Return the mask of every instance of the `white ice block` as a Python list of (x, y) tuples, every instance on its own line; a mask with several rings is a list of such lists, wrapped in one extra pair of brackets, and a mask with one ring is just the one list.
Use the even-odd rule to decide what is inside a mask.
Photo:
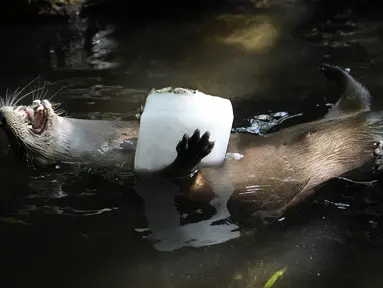
[(152, 171), (160, 169), (171, 163), (177, 157), (176, 146), (186, 132), (191, 137), (195, 130), (199, 129), (202, 136), (205, 131), (210, 131), (210, 141), (215, 141), (215, 145), (211, 153), (203, 159), (201, 165), (205, 167), (219, 165), (224, 161), (227, 150), (230, 135), (234, 117), (232, 105), (230, 100), (216, 96), (207, 95), (199, 91), (181, 88), (173, 88), (169, 87), (158, 90), (152, 90), (147, 97), (143, 112), (140, 119), (140, 128), (137, 146), (135, 156), (135, 171)]

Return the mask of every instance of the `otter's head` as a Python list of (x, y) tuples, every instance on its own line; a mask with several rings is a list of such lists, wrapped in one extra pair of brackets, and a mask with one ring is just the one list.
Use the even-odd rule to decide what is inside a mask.
[(5, 132), (12, 148), (19, 157), (33, 165), (42, 166), (49, 164), (54, 164), (54, 159), (49, 155), (54, 155), (49, 151), (52, 151), (54, 143), (53, 142), (52, 127), (56, 122), (58, 116), (55, 112), (48, 100), (34, 100), (30, 106), (4, 106), (0, 108), (0, 115), (1, 127)]

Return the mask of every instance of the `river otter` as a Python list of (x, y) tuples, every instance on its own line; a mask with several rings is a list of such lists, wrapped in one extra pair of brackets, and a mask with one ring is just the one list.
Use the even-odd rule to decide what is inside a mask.
[[(375, 143), (383, 140), (383, 111), (375, 112), (370, 111), (370, 93), (346, 71), (336, 66), (321, 64), (320, 69), (328, 79), (335, 81), (340, 89), (341, 97), (323, 119), (294, 126), (262, 137), (248, 134), (232, 134), (229, 143), (228, 152), (237, 152), (245, 156), (239, 160), (227, 160), (219, 167), (201, 169), (196, 173), (201, 159), (210, 153), (214, 146), (209, 140), (208, 130), (201, 137), (198, 128), (190, 138), (185, 134), (177, 147), (178, 156), (171, 165), (157, 172), (161, 175), (172, 178), (187, 177), (190, 191), (200, 192), (224, 189), (229, 189), (235, 191), (234, 197), (248, 197), (258, 212), (267, 211), (268, 214), (278, 215), (288, 207), (312, 193), (312, 189), (322, 183), (372, 161), (375, 157), (372, 152)], [(59, 162), (80, 162), (102, 167), (120, 166), (122, 168), (133, 168), (135, 147), (139, 126), (137, 122), (103, 121), (72, 119), (58, 116), (48, 100), (37, 100), (30, 106), (5, 106), (0, 109), (0, 119), (13, 147), (25, 160), (38, 165), (47, 165)]]

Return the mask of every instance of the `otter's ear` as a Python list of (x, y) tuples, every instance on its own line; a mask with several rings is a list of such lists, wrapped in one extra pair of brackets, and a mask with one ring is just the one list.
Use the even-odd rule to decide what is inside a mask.
[(336, 66), (324, 63), (320, 65), (320, 69), (323, 73), (326, 78), (336, 83), (340, 90), (340, 97), (336, 104), (331, 108), (325, 116), (325, 118), (329, 118), (341, 116), (345, 114), (350, 114), (358, 112), (367, 111), (371, 109), (371, 95), (369, 91), (359, 82), (346, 70)]

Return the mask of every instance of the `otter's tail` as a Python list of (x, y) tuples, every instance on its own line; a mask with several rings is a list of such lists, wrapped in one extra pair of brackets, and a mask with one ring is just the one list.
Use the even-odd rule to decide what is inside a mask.
[(371, 108), (371, 95), (367, 88), (354, 78), (348, 71), (337, 66), (332, 65), (324, 63), (320, 65), (320, 69), (323, 73), (326, 78), (336, 83), (340, 90), (340, 97), (336, 104), (332, 107), (325, 117), (330, 118), (347, 114), (365, 111), (369, 111)]

